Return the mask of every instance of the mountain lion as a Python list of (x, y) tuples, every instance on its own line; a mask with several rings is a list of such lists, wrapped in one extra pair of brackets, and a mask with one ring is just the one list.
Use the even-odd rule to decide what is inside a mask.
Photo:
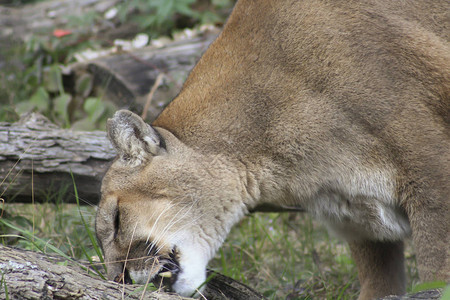
[(150, 126), (135, 114), (125, 110), (118, 111), (108, 122), (108, 136), (119, 154), (103, 179), (101, 202), (97, 212), (96, 229), (108, 268), (108, 277), (117, 281), (143, 283), (170, 275), (171, 290), (183, 295), (192, 295), (205, 280), (205, 268), (225, 239), (231, 227), (250, 211), (261, 205), (300, 207), (324, 223), (337, 235), (348, 241), (358, 271), (361, 287), (360, 300), (405, 292), (403, 240), (412, 235), (421, 281), (450, 280), (450, 130), (450, 90), (449, 1), (414, 1), (239, 0), (223, 31), (202, 57), (187, 79), (180, 93)]

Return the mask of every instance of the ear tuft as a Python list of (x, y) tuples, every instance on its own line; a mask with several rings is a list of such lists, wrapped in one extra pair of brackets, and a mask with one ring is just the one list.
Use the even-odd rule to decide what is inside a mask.
[(161, 153), (161, 146), (160, 148), (161, 139), (158, 133), (148, 124), (143, 121), (139, 116), (128, 110), (121, 110), (116, 112), (112, 118), (107, 120), (107, 129), (108, 137), (118, 153), (121, 159), (126, 162), (136, 166), (140, 164), (144, 161), (148, 160)]

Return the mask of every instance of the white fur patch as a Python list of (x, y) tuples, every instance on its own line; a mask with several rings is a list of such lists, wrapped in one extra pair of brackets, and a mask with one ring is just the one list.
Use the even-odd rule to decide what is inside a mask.
[(205, 286), (199, 287), (206, 281), (206, 267), (209, 260), (209, 255), (206, 254), (204, 249), (198, 245), (189, 244), (191, 245), (181, 244), (180, 247), (181, 253), (181, 257), (179, 261), (180, 267), (180, 272), (177, 277), (177, 279), (173, 286), (174, 291), (180, 295), (189, 297), (198, 291), (202, 292)]
[(352, 174), (348, 174), (348, 176), (339, 178), (318, 192), (315, 199), (311, 199), (307, 204), (307, 210), (326, 224), (330, 231), (348, 240), (368, 239), (387, 240), (398, 240), (403, 239), (411, 234), (411, 229), (407, 218), (404, 212), (399, 207), (395, 198), (395, 191), (394, 176), (388, 172), (378, 171), (367, 173), (360, 172)]

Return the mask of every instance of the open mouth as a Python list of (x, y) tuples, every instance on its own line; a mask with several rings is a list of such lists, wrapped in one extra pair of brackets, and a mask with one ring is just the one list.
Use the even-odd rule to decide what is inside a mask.
[[(158, 263), (159, 267), (159, 271), (155, 274), (151, 280), (155, 287), (164, 289), (171, 290), (172, 284), (176, 281), (178, 273), (180, 272), (180, 269), (177, 257), (179, 255), (175, 247), (169, 254), (168, 257), (160, 257), (155, 259)], [(122, 284), (133, 284), (133, 278), (130, 275), (128, 268), (125, 268), (123, 273), (118, 274), (113, 281)]]
[(180, 269), (177, 257), (177, 252), (175, 248), (174, 248), (169, 255), (169, 258), (163, 259), (159, 262), (163, 265), (162, 266), (156, 276), (153, 278), (152, 283), (157, 287), (163, 287), (170, 290), (173, 283), (176, 281), (178, 273), (180, 272)]

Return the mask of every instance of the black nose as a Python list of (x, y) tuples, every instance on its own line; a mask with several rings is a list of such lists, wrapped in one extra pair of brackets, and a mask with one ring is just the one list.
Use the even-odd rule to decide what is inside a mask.
[(121, 284), (132, 284), (132, 281), (127, 268), (126, 270), (125, 268), (124, 272), (119, 274), (115, 277), (113, 281), (118, 283)]

